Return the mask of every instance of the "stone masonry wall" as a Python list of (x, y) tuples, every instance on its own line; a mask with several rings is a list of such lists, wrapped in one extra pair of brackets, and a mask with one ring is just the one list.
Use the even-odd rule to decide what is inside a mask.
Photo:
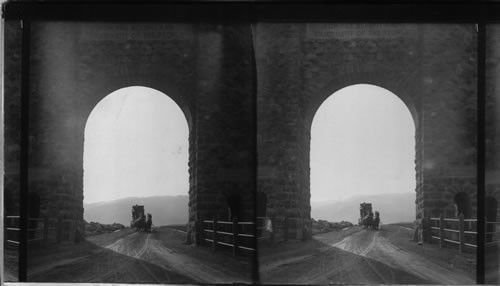
[(325, 99), (336, 91), (349, 85), (362, 83), (376, 85), (388, 89), (404, 101), (412, 114), (416, 128), (416, 214), (428, 216), (443, 212), (450, 216), (454, 210), (453, 197), (456, 193), (463, 191), (469, 194), (473, 206), (475, 206), (475, 99), (476, 35), (473, 25), (402, 25), (292, 24), (264, 23), (256, 25), (256, 41), (258, 96), (258, 164), (259, 169), (258, 190), (267, 194), (267, 216), (286, 216), (306, 219), (310, 218), (309, 162), (310, 128), (315, 112)]
[[(86, 120), (95, 105), (108, 94), (120, 88), (135, 85), (147, 86), (162, 91), (178, 103), (186, 116), (190, 130), (189, 145), (190, 200), (189, 205), (189, 240), (199, 240), (199, 220), (223, 214), (228, 196), (239, 195), (242, 205), (241, 219), (253, 219), (255, 186), (255, 149), (258, 169), (257, 189), (267, 196), (266, 216), (286, 216), (298, 221), (310, 219), (309, 147), (311, 123), (318, 108), (326, 98), (341, 88), (358, 83), (373, 84), (388, 89), (403, 100), (412, 114), (416, 128), (416, 214), (424, 216), (454, 215), (453, 197), (460, 192), (468, 193), (475, 217), (476, 195), (475, 105), (476, 99), (476, 31), (473, 25), (397, 25), (297, 24), (260, 23), (251, 28), (248, 24), (240, 26), (154, 23), (133, 25), (105, 23), (38, 23), (32, 26), (29, 189), (41, 196), (41, 216), (74, 220), (77, 229), (83, 218), (83, 137)], [(6, 57), (5, 131), (6, 193), (16, 194), (19, 147), (19, 57)], [(15, 23), (6, 25), (6, 49), (20, 55), (20, 30)], [(257, 121), (257, 150), (255, 146), (254, 121)], [(489, 64), (494, 66), (496, 55)], [(257, 105), (257, 119), (253, 118)]]
[(492, 197), (496, 199), (497, 203), (500, 202), (500, 178), (499, 174), (500, 170), (500, 97), (499, 87), (500, 77), (500, 25), (487, 25), (486, 66), (486, 122), (485, 126), (486, 146), (486, 197)]
[(9, 95), (9, 100), (4, 100), (4, 151), (4, 162), (9, 162), (4, 165), (4, 216), (19, 215), (19, 200), (20, 184), (19, 186), (20, 160), (20, 121), (21, 87), (21, 60), (22, 34), (20, 22), (16, 21), (4, 21), (4, 37), (10, 41), (5, 41), (4, 50), (4, 94)]
[[(487, 25), (486, 34), (486, 79), (485, 138), (486, 142), (485, 159), (485, 210), (486, 220), (490, 222), (499, 220), (500, 215), (498, 211), (500, 200), (500, 96), (500, 26), (497, 24)], [(484, 266), (485, 266), (485, 284), (499, 284), (500, 280), (498, 271), (500, 263), (500, 257), (498, 254), (498, 245), (487, 245), (497, 238), (493, 235), (486, 235), (486, 246)], [(498, 226), (489, 223), (486, 228), (486, 232), (491, 232), (498, 231)]]
[[(96, 104), (111, 92), (124, 87), (138, 85), (156, 89), (170, 96), (183, 110), (190, 129), (189, 150), (189, 215), (186, 219), (190, 231), (188, 241), (193, 242), (197, 239), (199, 220), (211, 217), (226, 209), (227, 196), (239, 194), (241, 206), (240, 220), (253, 219), (254, 201), (254, 150), (253, 55), (249, 25), (236, 26), (152, 23), (135, 25), (104, 23), (37, 22), (32, 27), (31, 63), (29, 191), (38, 194), (41, 200), (41, 217), (66, 219), (74, 222), (70, 227), (70, 241), (81, 233), (83, 218), (83, 162), (84, 130), (87, 118)], [(6, 121), (9, 141), (6, 145), (6, 169), (16, 169), (19, 138), (14, 133), (19, 127), (18, 91), (13, 77), (11, 89), (6, 89)], [(7, 69), (7, 74), (14, 77), (20, 75), (14, 60)], [(6, 181), (17, 183), (16, 175), (8, 175)], [(16, 45), (14, 36), (9, 38), (9, 44)]]

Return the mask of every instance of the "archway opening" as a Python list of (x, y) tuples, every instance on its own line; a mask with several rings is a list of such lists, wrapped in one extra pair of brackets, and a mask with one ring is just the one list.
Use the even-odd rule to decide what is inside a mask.
[(458, 217), (462, 214), (465, 218), (471, 218), (472, 213), (471, 208), (471, 204), (470, 199), (467, 193), (463, 192), (458, 192), (454, 197), (455, 212), (455, 216)]
[(132, 220), (131, 210), (133, 205), (143, 205), (146, 213), (151, 213), (154, 218), (153, 224), (157, 226), (173, 224), (185, 224), (188, 219), (188, 197), (189, 185), (188, 162), (188, 126), (186, 118), (176, 102), (160, 91), (142, 86), (133, 86), (117, 90), (109, 94), (96, 105), (88, 117), (85, 128), (84, 157), (83, 161), (84, 177), (84, 219), (88, 222), (97, 222), (105, 224), (119, 223), (128, 226)]
[(233, 194), (227, 197), (227, 205), (228, 215), (227, 219), (230, 221), (241, 218), (241, 212), (242, 214), (241, 205), (241, 196), (238, 194)]
[(332, 222), (346, 221), (355, 224), (359, 223), (361, 203), (371, 204), (372, 212), (379, 211), (381, 223), (413, 222), (415, 216), (416, 184), (415, 161), (415, 124), (409, 109), (399, 97), (384, 88), (366, 84), (356, 84), (339, 90), (326, 99), (318, 109), (313, 119), (311, 130), (310, 163), (311, 217), (316, 220), (326, 220)]

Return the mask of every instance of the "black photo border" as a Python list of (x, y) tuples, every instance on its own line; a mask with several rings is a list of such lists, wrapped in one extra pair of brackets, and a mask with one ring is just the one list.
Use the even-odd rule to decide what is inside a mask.
[[(19, 282), (26, 282), (27, 250), (26, 246), (28, 238), (27, 232), (28, 156), (29, 135), (28, 130), (30, 55), (30, 32), (31, 22), (44, 20), (59, 21), (118, 21), (141, 22), (159, 21), (172, 22), (242, 23), (269, 22), (317, 22), (350, 23), (460, 23), (477, 24), (478, 35), (477, 46), (477, 187), (478, 248), (476, 255), (476, 282), (481, 285), (485, 283), (484, 246), (485, 218), (485, 119), (486, 77), (486, 25), (500, 23), (500, 1), (318, 1), (239, 1), (235, 0), (221, 1), (106, 1), (93, 0), (83, 1), (50, 1), (7, 1), (2, 6), (3, 20), (20, 20), (23, 26), (22, 44), (21, 99), (21, 151), (20, 180), (21, 192), (20, 197), (21, 233), (20, 237)], [(257, 255), (255, 255), (254, 280), (258, 283)], [(254, 171), (257, 180), (257, 164)]]

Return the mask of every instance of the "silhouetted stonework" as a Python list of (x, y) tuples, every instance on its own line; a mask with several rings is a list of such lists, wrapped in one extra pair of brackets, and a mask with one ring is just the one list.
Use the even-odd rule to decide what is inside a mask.
[[(485, 166), (486, 170), (485, 177), (486, 181), (485, 200), (485, 212), (486, 220), (490, 222), (498, 221), (499, 215), (498, 211), (500, 199), (500, 96), (499, 90), (500, 84), (500, 25), (487, 25), (486, 34), (486, 106), (485, 111), (486, 115), (485, 134), (486, 143)], [(498, 254), (498, 245), (489, 245), (497, 236), (486, 235), (485, 268), (485, 284), (500, 284), (499, 270), (500, 258)], [(486, 228), (486, 232), (491, 232), (498, 231), (498, 226), (489, 224)]]
[[(241, 220), (253, 218), (255, 186), (255, 149), (258, 153), (258, 189), (267, 195), (267, 216), (289, 216), (297, 238), (302, 238), (301, 222), (310, 218), (310, 171), (309, 167), (310, 127), (316, 111), (326, 98), (343, 87), (360, 83), (373, 84), (388, 89), (403, 100), (412, 114), (416, 128), (416, 213), (423, 216), (454, 215), (453, 197), (462, 191), (469, 195), (474, 217), (476, 212), (476, 31), (474, 25), (393, 25), (287, 24), (256, 24), (252, 38), (250, 26), (199, 25), (193, 24), (150, 24), (132, 25), (93, 23), (34, 23), (32, 30), (30, 116), (30, 189), (41, 197), (41, 216), (70, 219), (81, 232), (83, 216), (83, 139), (86, 120), (96, 104), (108, 94), (123, 87), (138, 85), (154, 88), (170, 96), (183, 110), (189, 125), (189, 163), (190, 185), (189, 218), (190, 240), (199, 239), (196, 221), (225, 212), (228, 197), (239, 194), (242, 204)], [(5, 137), (6, 143), (4, 148), (6, 161), (5, 191), (11, 198), (19, 193), (19, 159), (20, 29), (18, 23), (6, 23), (6, 51), (14, 56), (6, 57)], [(255, 121), (257, 121), (257, 149), (255, 143)], [(253, 118), (257, 105), (257, 119)]]
[[(83, 233), (83, 163), (84, 129), (88, 116), (97, 103), (110, 93), (120, 88), (139, 85), (156, 89), (170, 96), (183, 110), (189, 125), (189, 198), (189, 241), (199, 240), (196, 222), (227, 211), (227, 197), (234, 195), (240, 195), (242, 210), (240, 219), (249, 220), (253, 218), (255, 181), (254, 81), (252, 39), (249, 26), (233, 26), (186, 24), (142, 24), (138, 25), (91, 23), (41, 23), (32, 25), (31, 63), (29, 189), (41, 197), (41, 217), (60, 218), (73, 221), (70, 240), (76, 232)], [(9, 87), (6, 93), (6, 169), (15, 171), (6, 173), (6, 192), (19, 193), (17, 172), (19, 158), (19, 89), (17, 83), (20, 76), (17, 57), (6, 63)], [(7, 39), (15, 45), (20, 30), (13, 28), (14, 36)]]
[(495, 197), (497, 202), (500, 202), (500, 178), (499, 174), (500, 170), (500, 95), (498, 91), (499, 87), (500, 69), (500, 25), (487, 25), (487, 32), (486, 59), (486, 120), (485, 128), (486, 142), (486, 196)]
[(4, 35), (5, 39), (10, 39), (5, 41), (4, 52), (8, 56), (4, 56), (5, 65), (4, 74), (4, 91), (5, 95), (4, 106), (4, 172), (4, 215), (7, 216), (19, 215), (19, 200), (20, 144), (20, 132), (19, 128), (20, 124), (21, 86), (21, 59), (22, 35), (19, 22), (12, 22), (6, 21), (4, 27)]
[(476, 212), (476, 117), (476, 31), (474, 25), (369, 25), (319, 24), (258, 24), (256, 30), (256, 54), (258, 77), (258, 163), (259, 169), (258, 190), (267, 194), (267, 216), (286, 216), (299, 219), (310, 219), (310, 175), (309, 160), (311, 124), (316, 111), (326, 98), (340, 89), (355, 84), (372, 84), (388, 89), (403, 100), (412, 114), (416, 128), (416, 213), (425, 216), (436, 216), (443, 212), (449, 216), (454, 216), (454, 195), (464, 191), (469, 195), (474, 217)]

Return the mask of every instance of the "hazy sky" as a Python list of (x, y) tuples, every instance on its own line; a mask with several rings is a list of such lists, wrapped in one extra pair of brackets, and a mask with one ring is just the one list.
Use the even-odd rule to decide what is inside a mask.
[(353, 196), (367, 194), (415, 192), (415, 128), (412, 117), (406, 106), (398, 97), (387, 90), (373, 85), (360, 84), (347, 87), (336, 92), (328, 98), (319, 108), (312, 123), (311, 146), (311, 201), (340, 200)]
[(100, 201), (105, 201), (134, 196), (143, 197), (161, 195), (188, 195), (188, 126), (184, 115), (176, 103), (168, 96), (156, 90), (144, 87), (133, 86), (121, 89), (110, 94), (97, 104), (88, 119), (85, 130), (84, 161), (84, 203), (90, 203)]

